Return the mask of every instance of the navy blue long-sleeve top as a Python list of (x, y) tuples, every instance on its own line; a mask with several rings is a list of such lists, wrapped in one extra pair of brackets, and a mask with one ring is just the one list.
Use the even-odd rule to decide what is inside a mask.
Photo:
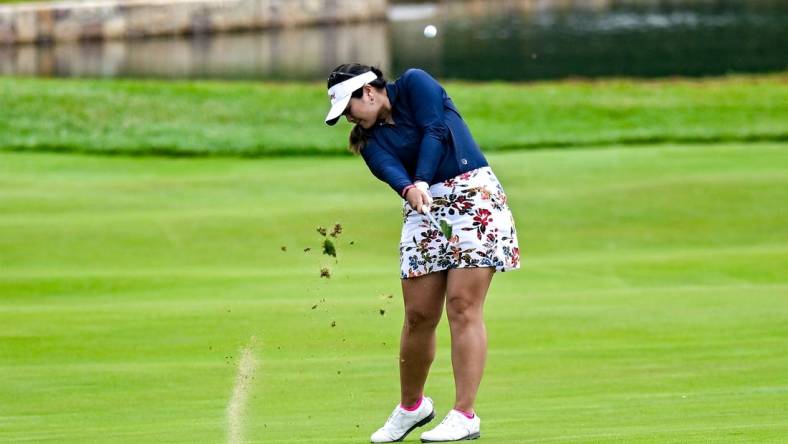
[(405, 188), (416, 181), (424, 181), (431, 185), (451, 178), (463, 173), (489, 165), (454, 104), (442, 86), (425, 71), (418, 69), (409, 69), (397, 80), (386, 85), (387, 96), (391, 104), (393, 124), (379, 122), (369, 129), (367, 144), (360, 152), (371, 172), (400, 195)]

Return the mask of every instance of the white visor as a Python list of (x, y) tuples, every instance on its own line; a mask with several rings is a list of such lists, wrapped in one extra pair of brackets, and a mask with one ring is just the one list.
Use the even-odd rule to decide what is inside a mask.
[(330, 98), (331, 107), (324, 121), (329, 125), (334, 125), (345, 110), (353, 92), (378, 78), (374, 72), (368, 71), (337, 84), (328, 89), (328, 94)]

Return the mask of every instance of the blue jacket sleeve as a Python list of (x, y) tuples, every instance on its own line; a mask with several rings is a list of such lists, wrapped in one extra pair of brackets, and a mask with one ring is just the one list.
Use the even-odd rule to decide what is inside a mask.
[(400, 160), (388, 152), (372, 141), (371, 141), (361, 150), (361, 154), (371, 172), (379, 179), (387, 183), (400, 196), (403, 189), (412, 183), (412, 181)]
[(425, 71), (418, 69), (411, 69), (403, 76), (407, 78), (406, 91), (414, 118), (416, 123), (423, 132), (423, 137), (420, 144), (417, 166), (414, 179), (425, 181), (431, 185), (444, 149), (444, 142), (447, 138), (448, 129), (444, 121), (444, 96), (445, 92), (442, 86)]

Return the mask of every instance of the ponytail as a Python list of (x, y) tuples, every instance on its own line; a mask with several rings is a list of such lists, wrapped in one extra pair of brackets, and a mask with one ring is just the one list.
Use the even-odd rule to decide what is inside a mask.
[(349, 140), (349, 150), (354, 154), (358, 155), (361, 151), (366, 145), (368, 138), (368, 131), (364, 129), (361, 125), (357, 124), (353, 127), (350, 133)]

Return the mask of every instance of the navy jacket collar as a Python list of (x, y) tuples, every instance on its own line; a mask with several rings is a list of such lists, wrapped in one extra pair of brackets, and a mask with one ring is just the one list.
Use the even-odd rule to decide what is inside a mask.
[(395, 82), (389, 82), (386, 86), (386, 90), (388, 98), (392, 106), (393, 107), (396, 102), (397, 97), (398, 95), (399, 89)]

